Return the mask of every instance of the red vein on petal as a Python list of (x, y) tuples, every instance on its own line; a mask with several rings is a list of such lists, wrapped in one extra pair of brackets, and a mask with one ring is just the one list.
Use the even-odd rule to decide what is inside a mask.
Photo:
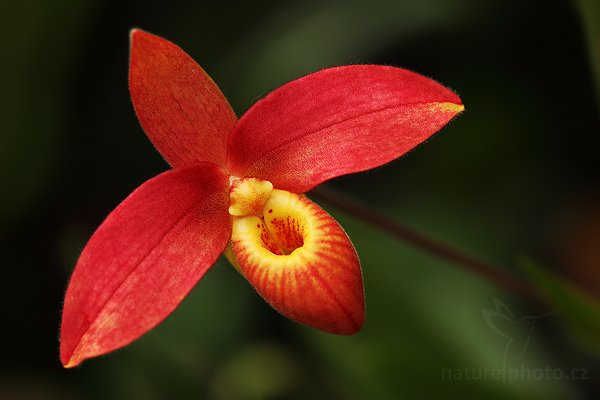
[(358, 329), (360, 327), (360, 323), (354, 319), (352, 315), (348, 309), (343, 305), (336, 295), (334, 290), (332, 290), (326, 282), (324, 278), (323, 279), (317, 269), (314, 267), (309, 269), (310, 273), (319, 283), (328, 295), (334, 302), (354, 326), (355, 329)]
[(286, 290), (288, 286), (289, 272), (288, 270), (284, 270), (283, 272), (282, 270), (282, 275), (280, 281), (280, 301), (281, 307), (285, 309), (286, 308), (287, 300), (287, 296), (285, 295), (287, 292)]

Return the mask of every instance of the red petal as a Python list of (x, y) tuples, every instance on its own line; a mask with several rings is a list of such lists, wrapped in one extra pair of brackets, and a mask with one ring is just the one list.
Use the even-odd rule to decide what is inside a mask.
[(330, 178), (379, 166), (400, 156), (432, 135), (464, 108), (457, 95), (434, 81), (409, 71), (392, 67), (369, 65), (355, 65), (327, 69), (296, 80), (276, 90), (252, 107), (239, 121), (229, 138), (228, 169), (235, 175), (242, 177), (253, 177), (271, 181), (276, 188), (297, 192), (304, 192)]
[(329, 332), (339, 334), (354, 334), (363, 326), (365, 309), (361, 270), (359, 260), (351, 241), (334, 219), (304, 196), (275, 189), (264, 207), (264, 221), (255, 216), (234, 217), (232, 236), (233, 262), (266, 301), (282, 314), (295, 321)]
[(128, 344), (158, 324), (173, 311), (218, 257), (226, 245), (230, 236), (231, 225), (228, 210), (228, 178), (220, 167), (209, 163), (171, 170), (148, 181), (138, 188), (111, 213), (93, 235), (80, 256), (66, 293), (62, 318), (61, 337), (61, 361), (65, 367), (73, 367), (85, 359), (103, 354)]
[(131, 97), (139, 120), (144, 130), (154, 145), (168, 162), (174, 167), (202, 161), (208, 161), (221, 165), (225, 165), (227, 138), (237, 120), (236, 116), (221, 91), (201, 67), (179, 47), (164, 39), (136, 29), (131, 32), (131, 50), (129, 80)]

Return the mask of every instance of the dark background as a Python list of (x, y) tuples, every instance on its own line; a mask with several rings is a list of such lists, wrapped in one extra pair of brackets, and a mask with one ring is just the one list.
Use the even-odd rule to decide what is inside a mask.
[[(543, 398), (592, 398), (599, 389), (598, 342), (586, 340), (567, 326), (568, 311), (539, 319), (534, 329), (516, 326), (507, 328), (527, 351), (503, 359), (508, 339), (495, 332), (482, 317), (483, 309), (494, 309), (494, 297), (507, 305), (516, 318), (553, 311), (552, 305), (540, 306), (419, 250), (327, 204), (322, 205), (340, 221), (357, 247), (363, 265), (368, 316), (363, 332), (351, 337), (335, 337), (291, 322), (275, 313), (225, 261), (220, 261), (167, 321), (131, 346), (71, 370), (63, 370), (58, 359), (58, 334), (62, 297), (79, 252), (102, 219), (137, 185), (168, 168), (143, 134), (129, 100), (127, 81), (129, 28), (139, 27), (177, 43), (196, 59), (220, 86), (240, 116), (256, 99), (295, 77), (329, 66), (352, 63), (379, 63), (404, 67), (431, 77), (459, 92), (467, 111), (421, 147), (387, 166), (369, 172), (335, 180), (327, 185), (362, 201), (410, 227), (523, 277), (518, 260), (526, 255), (593, 296), (600, 292), (600, 200), (598, 70), (600, 13), (597, 1), (559, 1), (477, 0), (249, 2), (71, 1), (4, 2), (0, 9), (1, 49), (0, 214), (1, 303), (0, 399), (171, 399), (175, 398), (252, 399)], [(519, 368), (519, 378), (509, 384), (480, 371)], [(549, 367), (565, 376), (539, 379), (526, 373)]]

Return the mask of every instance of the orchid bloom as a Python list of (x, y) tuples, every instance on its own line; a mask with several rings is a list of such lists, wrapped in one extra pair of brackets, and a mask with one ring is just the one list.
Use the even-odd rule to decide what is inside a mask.
[(399, 157), (432, 135), (464, 109), (459, 96), (432, 80), (401, 68), (373, 65), (353, 65), (325, 69), (290, 82), (257, 102), (238, 120), (223, 94), (201, 67), (172, 42), (139, 30), (132, 30), (129, 81), (134, 108), (144, 131), (172, 169), (146, 181), (121, 203), (98, 228), (81, 253), (66, 292), (60, 334), (62, 363), (66, 368), (127, 345), (160, 323), (175, 309), (222, 253), (273, 308), (294, 321), (336, 334), (353, 334), (362, 328), (365, 310), (361, 267), (354, 246), (338, 222), (302, 194), (331, 178), (376, 167)]

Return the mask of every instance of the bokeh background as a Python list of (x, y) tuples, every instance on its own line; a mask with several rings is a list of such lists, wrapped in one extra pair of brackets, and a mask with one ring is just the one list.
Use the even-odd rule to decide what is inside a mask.
[[(591, 399), (600, 392), (600, 323), (597, 298), (600, 288), (600, 130), (598, 92), (600, 13), (599, 1), (435, 0), (180, 2), (72, 0), (5, 2), (0, 6), (0, 80), (0, 168), (1, 300), (0, 399), (396, 399), (400, 398)], [(549, 303), (534, 303), (445, 261), (429, 255), (328, 204), (322, 205), (344, 225), (362, 257), (367, 301), (367, 319), (363, 332), (351, 337), (337, 337), (297, 325), (276, 314), (224, 260), (219, 261), (172, 316), (133, 345), (72, 370), (63, 370), (58, 360), (58, 335), (62, 297), (78, 254), (97, 225), (135, 186), (168, 168), (140, 129), (127, 93), (128, 30), (137, 26), (176, 42), (192, 55), (221, 87), (239, 116), (264, 94), (294, 78), (328, 66), (353, 63), (378, 63), (404, 67), (434, 78), (459, 92), (468, 110), (422, 146), (401, 159), (377, 170), (335, 180), (327, 185), (428, 236), (501, 267), (523, 280), (552, 290)], [(494, 309), (500, 300), (518, 321), (498, 334), (484, 319), (485, 309)], [(508, 383), (481, 371), (520, 369), (518, 378)], [(518, 323), (521, 317), (559, 311), (536, 321), (535, 329)], [(520, 267), (523, 255), (537, 262), (536, 273)], [(510, 350), (505, 361), (506, 344), (512, 336), (526, 351)], [(535, 371), (548, 368), (556, 373), (539, 378)]]

